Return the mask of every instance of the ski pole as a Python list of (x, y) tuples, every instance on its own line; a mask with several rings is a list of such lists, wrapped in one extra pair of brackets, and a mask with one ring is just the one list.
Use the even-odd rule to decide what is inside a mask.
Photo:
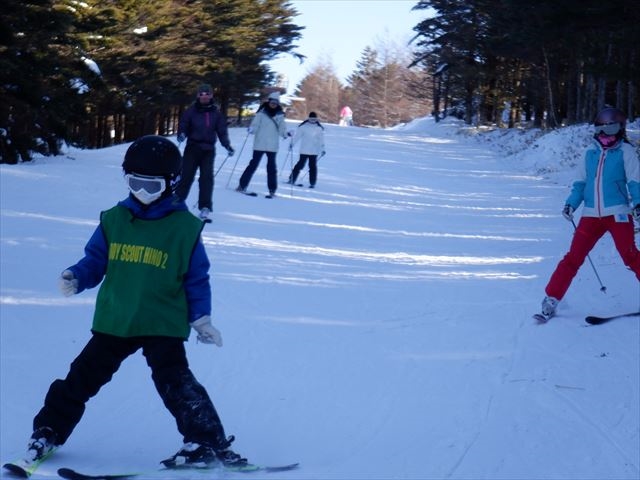
[(214, 174), (214, 178), (215, 178), (222, 168), (227, 160), (232, 155), (228, 154), (224, 159), (221, 164), (218, 168)]
[(293, 149), (292, 142), (289, 147), (290, 163), (290, 170), (291, 172), (289, 176), (290, 188), (290, 196), (293, 196), (293, 190), (294, 184), (292, 176), (293, 174)]
[[(589, 254), (587, 254), (587, 257), (592, 267), (601, 288), (599, 289), (604, 293), (606, 293), (606, 288), (603, 284), (601, 280), (594, 264)], [(574, 228), (574, 232), (578, 231), (577, 230), (577, 227), (573, 218), (571, 218), (571, 222)]]
[(283, 164), (280, 169), (280, 171), (284, 171), (284, 169), (286, 166), (289, 155), (292, 155), (292, 142), (291, 140), (289, 145), (288, 152), (288, 153), (284, 160)]
[(250, 134), (249, 132), (248, 132), (243, 143), (239, 152), (236, 158), (236, 160), (233, 167), (227, 182), (226, 184), (226, 188), (228, 188), (232, 177), (235, 170), (240, 157), (243, 151), (248, 138)]

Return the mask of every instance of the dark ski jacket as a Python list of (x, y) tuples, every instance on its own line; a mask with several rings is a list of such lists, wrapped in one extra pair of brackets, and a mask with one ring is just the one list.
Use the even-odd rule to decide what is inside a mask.
[(184, 134), (187, 139), (187, 145), (196, 145), (202, 150), (214, 150), (216, 141), (218, 138), (225, 149), (231, 149), (228, 133), (226, 119), (218, 109), (212, 102), (206, 105), (202, 105), (197, 99), (183, 114), (180, 120), (178, 128), (178, 136)]
[[(186, 320), (190, 323), (204, 315), (211, 315), (211, 291), (209, 277), (210, 264), (198, 230), (194, 235), (195, 241), (193, 246), (189, 247), (188, 264), (179, 268), (184, 272), (180, 279), (186, 300), (187, 316)], [(116, 254), (115, 246), (110, 244), (102, 221), (105, 212), (102, 213), (100, 223), (85, 247), (85, 256), (76, 264), (68, 268), (78, 281), (78, 292), (97, 286), (109, 274), (107, 270), (110, 257)], [(127, 199), (119, 202), (117, 207), (124, 207), (128, 212), (128, 221), (133, 224), (138, 220), (156, 220), (163, 219), (177, 212), (190, 214), (185, 203), (174, 195), (145, 206), (138, 201), (130, 194)], [(180, 252), (168, 252), (168, 255), (180, 255)], [(148, 256), (146, 262), (151, 262), (155, 257)], [(184, 336), (178, 333), (173, 336)], [(147, 299), (141, 299), (142, 303)], [(130, 253), (134, 253), (130, 248)]]

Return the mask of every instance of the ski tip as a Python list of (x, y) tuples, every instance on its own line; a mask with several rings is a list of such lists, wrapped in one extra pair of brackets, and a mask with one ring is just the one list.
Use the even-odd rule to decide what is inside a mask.
[(585, 318), (585, 322), (591, 325), (598, 325), (604, 323), (606, 320), (600, 317), (592, 316), (588, 316)]
[(272, 473), (283, 472), (291, 470), (298, 468), (299, 464), (298, 462), (284, 465), (270, 466), (259, 465), (250, 463), (244, 465), (236, 466), (225, 466), (224, 470), (232, 472), (241, 472), (246, 473), (257, 472)]
[(592, 325), (599, 325), (610, 321), (616, 319), (626, 317), (640, 316), (640, 312), (631, 312), (631, 313), (615, 315), (613, 316), (607, 317), (589, 316), (585, 317), (585, 322)]
[(537, 324), (546, 324), (548, 321), (550, 319), (541, 314), (535, 314), (531, 317), (539, 323)]
[(6, 470), (14, 477), (19, 478), (29, 478), (30, 474), (22, 467), (16, 464), (12, 463), (5, 463), (2, 468)]
[(69, 480), (124, 480), (136, 477), (139, 477), (140, 474), (136, 473), (114, 474), (95, 475), (91, 475), (80, 473), (72, 469), (68, 468), (60, 468), (56, 471), (60, 477)]
[(297, 463), (287, 464), (289, 465), (278, 466), (264, 467), (264, 471), (267, 472), (281, 472), (289, 470), (297, 469), (299, 467), (299, 463), (295, 462)]

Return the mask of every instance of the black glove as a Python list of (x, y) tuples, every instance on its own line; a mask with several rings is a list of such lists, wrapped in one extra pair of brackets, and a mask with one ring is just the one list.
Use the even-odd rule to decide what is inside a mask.
[(226, 149), (228, 153), (229, 156), (233, 156), (235, 152), (233, 148), (231, 146), (227, 146), (229, 147), (226, 147)]
[(632, 209), (632, 213), (633, 217), (635, 220), (640, 222), (640, 204), (638, 204)]
[(186, 135), (184, 133), (180, 133), (177, 137), (177, 141), (179, 144), (183, 142), (186, 138)]

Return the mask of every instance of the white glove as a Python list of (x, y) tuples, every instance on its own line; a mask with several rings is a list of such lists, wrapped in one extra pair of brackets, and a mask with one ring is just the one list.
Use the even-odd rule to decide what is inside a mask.
[(573, 220), (573, 215), (574, 211), (573, 207), (569, 205), (565, 205), (562, 211), (562, 214), (565, 219), (569, 221)]
[(69, 270), (63, 271), (59, 280), (59, 287), (64, 296), (68, 297), (73, 295), (77, 293), (78, 289), (78, 280), (74, 276), (73, 272)]
[(198, 333), (197, 339), (201, 342), (207, 344), (214, 344), (221, 347), (223, 343), (220, 331), (215, 328), (211, 323), (211, 316), (205, 315), (190, 324)]

